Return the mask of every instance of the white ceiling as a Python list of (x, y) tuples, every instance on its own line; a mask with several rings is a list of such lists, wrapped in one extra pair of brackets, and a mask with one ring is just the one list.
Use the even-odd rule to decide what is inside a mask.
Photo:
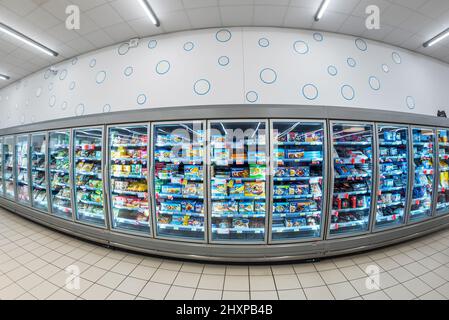
[[(449, 26), (449, 0), (332, 0), (322, 20), (316, 23), (313, 18), (322, 0), (148, 0), (161, 22), (161, 28), (154, 27), (145, 15), (137, 0), (0, 0), (0, 21), (38, 41), (61, 54), (56, 58), (48, 56), (28, 47), (0, 32), (0, 73), (11, 76), (11, 81), (0, 81), (0, 89), (12, 82), (47, 66), (74, 56), (136, 37), (143, 37), (163, 33), (200, 28), (229, 26), (270, 26), (313, 29), (343, 33), (381, 41), (425, 54), (449, 63), (449, 39), (430, 48), (423, 48), (422, 44)], [(70, 31), (65, 28), (65, 8), (71, 4), (78, 5), (81, 11), (81, 30)], [(365, 8), (372, 4), (379, 6), (381, 13), (381, 30), (366, 30), (365, 25)]]

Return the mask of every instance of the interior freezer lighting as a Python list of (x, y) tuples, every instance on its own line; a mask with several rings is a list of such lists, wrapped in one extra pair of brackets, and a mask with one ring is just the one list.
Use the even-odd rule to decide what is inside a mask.
[(160, 27), (160, 23), (156, 15), (153, 10), (149, 4), (147, 0), (139, 0), (140, 3), (142, 7), (145, 11), (152, 22), (156, 27)]
[(330, 2), (330, 0), (323, 0), (321, 4), (315, 17), (315, 21), (319, 21), (323, 16)]
[(431, 39), (423, 44), (424, 47), (430, 47), (435, 44), (439, 42), (449, 36), (449, 27), (442, 32)]
[(2, 23), (0, 23), (0, 31), (1, 31), (23, 42), (28, 45), (33, 47), (48, 55), (56, 57), (59, 54), (40, 43), (34, 40), (14, 29)]
[(3, 80), (9, 80), (10, 78), (11, 77), (1, 74), (0, 75), (0, 79)]

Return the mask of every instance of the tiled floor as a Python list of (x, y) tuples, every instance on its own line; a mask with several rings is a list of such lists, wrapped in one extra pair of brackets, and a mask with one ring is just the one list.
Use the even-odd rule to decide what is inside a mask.
[[(108, 249), (78, 240), (50, 230), (0, 209), (0, 299), (214, 299), (418, 299), (449, 299), (449, 229), (426, 237), (391, 247), (352, 256), (330, 259), (315, 263), (302, 263), (275, 265), (259, 265), (255, 266), (204, 264), (163, 259)], [(368, 275), (371, 270), (378, 271), (378, 286), (372, 284)], [(67, 269), (80, 270), (80, 277), (73, 279)]]

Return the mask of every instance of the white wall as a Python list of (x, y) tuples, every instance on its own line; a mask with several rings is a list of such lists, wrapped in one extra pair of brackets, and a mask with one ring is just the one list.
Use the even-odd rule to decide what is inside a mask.
[[(445, 109), (449, 104), (449, 65), (445, 64), (424, 56), (376, 42), (337, 34), (277, 28), (230, 28), (226, 29), (210, 29), (169, 34), (141, 40), (139, 47), (127, 50), (126, 45), (110, 47), (58, 64), (59, 73), (55, 75), (43, 70), (0, 90), (0, 128), (60, 118), (144, 108), (199, 105), (257, 103), (262, 104), (298, 104), (343, 106), (390, 110), (430, 115), (436, 115), (438, 109)], [(129, 66), (133, 73), (125, 76), (125, 71)]]

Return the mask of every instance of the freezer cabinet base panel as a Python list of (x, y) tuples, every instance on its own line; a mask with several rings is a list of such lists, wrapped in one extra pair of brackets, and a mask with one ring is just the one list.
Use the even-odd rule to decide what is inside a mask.
[(146, 254), (183, 259), (214, 262), (269, 263), (283, 261), (295, 261), (317, 259), (361, 252), (406, 241), (449, 227), (449, 216), (437, 217), (424, 222), (382, 232), (346, 238), (332, 239), (321, 241), (291, 244), (237, 245), (215, 244), (205, 244), (171, 241), (136, 236), (129, 234), (122, 234), (64, 220), (15, 203), (0, 197), (0, 206), (23, 217), (60, 232), (100, 244)]

